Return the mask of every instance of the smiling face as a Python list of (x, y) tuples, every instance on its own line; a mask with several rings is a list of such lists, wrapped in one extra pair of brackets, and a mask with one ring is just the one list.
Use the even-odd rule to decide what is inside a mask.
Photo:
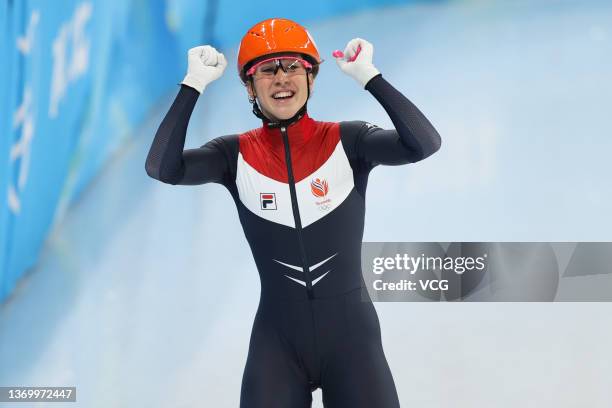
[(314, 82), (313, 74), (297, 70), (286, 61), (281, 60), (282, 66), (275, 70), (276, 61), (272, 61), (266, 62), (260, 65), (252, 77), (252, 82), (248, 80), (246, 85), (249, 96), (253, 97), (253, 90), (251, 86), (253, 84), (255, 88), (255, 93), (262, 113), (272, 121), (285, 120), (293, 117), (300, 108), (305, 104), (308, 97), (307, 80), (310, 82), (310, 92), (312, 93)]

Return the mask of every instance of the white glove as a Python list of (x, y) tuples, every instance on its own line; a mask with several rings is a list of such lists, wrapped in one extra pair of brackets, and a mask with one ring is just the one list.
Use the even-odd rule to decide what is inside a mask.
[(227, 65), (224, 55), (211, 46), (207, 45), (191, 48), (188, 52), (188, 67), (187, 74), (181, 83), (195, 89), (201, 94), (207, 85), (220, 77), (223, 73)]
[[(373, 54), (373, 45), (364, 39), (358, 38), (353, 38), (346, 46), (343, 57), (336, 57), (336, 61), (341, 70), (353, 78), (364, 88), (368, 81), (380, 73), (374, 66), (372, 62)], [(359, 46), (362, 46), (357, 58), (352, 62), (347, 61), (354, 56)]]

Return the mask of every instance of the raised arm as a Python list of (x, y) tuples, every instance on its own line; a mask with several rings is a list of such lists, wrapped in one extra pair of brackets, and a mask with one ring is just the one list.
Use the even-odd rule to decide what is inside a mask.
[(361, 150), (368, 161), (381, 164), (394, 165), (417, 162), (424, 159), (439, 150), (441, 143), (441, 138), (436, 130), (416, 106), (390, 84), (379, 74), (367, 83), (366, 88), (378, 101), (383, 107), (389, 116), (395, 128), (391, 130), (386, 130), (373, 126), (367, 126), (359, 141)]
[(214, 139), (200, 148), (184, 150), (187, 127), (199, 95), (209, 83), (218, 78), (222, 73), (226, 65), (225, 58), (213, 48), (209, 46), (192, 48), (188, 53), (189, 63), (188, 73), (182, 83), (181, 88), (170, 109), (159, 127), (147, 157), (145, 167), (148, 175), (165, 183), (191, 185), (212, 182), (223, 183), (228, 174), (230, 169), (223, 138)]
[(355, 122), (347, 123), (356, 133), (354, 150), (359, 159), (367, 161), (372, 167), (378, 164), (395, 165), (417, 162), (433, 154), (441, 147), (441, 137), (432, 125), (416, 106), (401, 93), (385, 80), (372, 63), (373, 46), (366, 41), (359, 38), (349, 41), (342, 58), (337, 58), (338, 64), (343, 71), (351, 76), (362, 86), (372, 94), (383, 107), (389, 116), (395, 128), (391, 130), (385, 130), (365, 122)]
[(181, 85), (181, 88), (175, 100), (158, 129), (147, 157), (145, 168), (149, 176), (165, 183), (171, 184), (192, 185), (213, 182), (222, 183), (229, 172), (229, 163), (225, 155), (221, 139), (212, 140), (200, 148), (184, 150), (187, 126), (199, 94), (196, 90), (185, 85)]

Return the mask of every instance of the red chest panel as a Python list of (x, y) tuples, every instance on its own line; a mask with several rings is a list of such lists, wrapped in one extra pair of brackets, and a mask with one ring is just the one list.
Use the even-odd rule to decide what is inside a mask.
[[(340, 139), (339, 124), (330, 122), (317, 122), (306, 115), (297, 122), (287, 128), (294, 178), (296, 183), (302, 180), (323, 165), (332, 154)], [(270, 128), (265, 125), (263, 127), (246, 132), (239, 136), (239, 150), (245, 161), (258, 172), (277, 181), (287, 183), (288, 176), (283, 139), (280, 129), (276, 128)]]

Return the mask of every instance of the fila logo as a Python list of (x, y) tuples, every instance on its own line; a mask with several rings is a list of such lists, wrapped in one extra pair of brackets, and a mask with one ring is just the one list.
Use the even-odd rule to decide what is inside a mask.
[(326, 196), (329, 190), (328, 184), (326, 180), (324, 179), (323, 179), (316, 178), (311, 181), (311, 189), (312, 193), (315, 197), (322, 198)]
[(275, 193), (260, 193), (260, 199), (261, 209), (264, 210), (276, 210), (277, 208), (276, 202)]

